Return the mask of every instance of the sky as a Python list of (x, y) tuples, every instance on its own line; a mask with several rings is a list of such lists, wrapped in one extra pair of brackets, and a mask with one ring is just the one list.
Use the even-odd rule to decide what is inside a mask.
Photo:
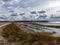
[(0, 11), (4, 11), (3, 10), (7, 11), (8, 10), (13, 10), (11, 9), (15, 10), (17, 8), (18, 9), (22, 9), (20, 10), (24, 9), (22, 10), (27, 10), (40, 9), (45, 9), (55, 7), (60, 7), (59, 3), (60, 5), (60, 0), (1, 0), (0, 3)]
[[(8, 14), (9, 16), (8, 12), (13, 10), (13, 11), (18, 13), (23, 12), (27, 12), (33, 10), (41, 10), (41, 9), (45, 10), (46, 8), (47, 12), (48, 13), (53, 13), (53, 10), (52, 12), (51, 9), (52, 7), (52, 11), (54, 8), (60, 8), (60, 0), (0, 0), (0, 15), (3, 14)], [(50, 11), (51, 12), (49, 12), (49, 11)]]

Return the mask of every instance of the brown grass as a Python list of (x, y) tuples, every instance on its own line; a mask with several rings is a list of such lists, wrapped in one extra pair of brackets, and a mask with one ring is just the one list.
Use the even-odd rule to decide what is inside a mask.
[[(54, 42), (56, 40), (60, 41), (60, 37), (53, 37), (50, 33), (44, 32), (37, 32), (31, 33), (27, 33), (27, 31), (23, 31), (26, 29), (22, 28), (20, 30), (20, 26), (19, 28), (15, 23), (12, 23), (8, 25), (4, 28), (3, 27), (2, 36), (9, 42), (14, 42), (15, 44), (16, 45), (42, 45), (46, 44), (50, 45), (54, 45)], [(51, 43), (52, 41), (53, 43)], [(49, 43), (48, 44), (48, 42), (49, 42)]]

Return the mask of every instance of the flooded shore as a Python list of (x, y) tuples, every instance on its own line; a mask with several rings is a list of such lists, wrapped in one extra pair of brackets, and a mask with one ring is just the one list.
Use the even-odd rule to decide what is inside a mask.
[[(34, 22), (22, 22), (21, 24), (25, 25), (27, 29), (29, 29), (36, 32), (47, 32), (54, 33), (53, 36), (58, 37), (60, 37), (60, 23), (46, 23)], [(59, 28), (58, 29), (58, 27), (59, 27)]]

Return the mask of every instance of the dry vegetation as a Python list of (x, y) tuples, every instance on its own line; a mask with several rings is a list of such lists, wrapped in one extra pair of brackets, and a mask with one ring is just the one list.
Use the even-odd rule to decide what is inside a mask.
[(30, 33), (26, 33), (28, 32), (23, 30), (25, 29), (21, 30), (23, 29), (19, 29), (21, 28), (19, 27), (14, 23), (12, 23), (8, 25), (4, 28), (3, 27), (2, 35), (8, 42), (12, 42), (16, 44), (14, 45), (46, 45), (44, 44), (49, 45), (55, 45), (56, 41), (55, 43), (56, 39), (59, 43), (60, 40), (60, 37), (56, 37), (58, 38), (52, 36), (48, 33), (44, 32), (40, 32)]
[(60, 28), (60, 26), (46, 26), (49, 27), (56, 28)]

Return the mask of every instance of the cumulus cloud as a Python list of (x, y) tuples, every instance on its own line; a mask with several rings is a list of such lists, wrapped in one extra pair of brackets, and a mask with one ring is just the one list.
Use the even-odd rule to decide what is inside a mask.
[(17, 1), (19, 0), (3, 0), (1, 1), (8, 2)]
[[(49, 7), (51, 7), (52, 3), (54, 5), (55, 8), (58, 5), (59, 8), (59, 5), (58, 4), (60, 3), (57, 3), (57, 5), (56, 4), (55, 2), (59, 2), (59, 0), (0, 0), (0, 16), (2, 14), (3, 15), (3, 14), (6, 14), (5, 16), (7, 16), (7, 17), (11, 15), (10, 13), (13, 13), (14, 12), (14, 13), (17, 13), (19, 14), (23, 12), (25, 13), (27, 12), (28, 13), (28, 11), (31, 11), (32, 10), (48, 9)], [(26, 14), (26, 16), (25, 17), (28, 17), (29, 14)], [(47, 12), (49, 12), (48, 10)], [(10, 11), (13, 11), (13, 12)], [(8, 16), (7, 16), (8, 13)], [(51, 13), (51, 11), (50, 12)], [(18, 17), (19, 18), (19, 16)], [(54, 2), (54, 3), (53, 2)], [(54, 11), (53, 11), (54, 12)], [(35, 16), (36, 17), (36, 16)], [(29, 17), (30, 18), (30, 17)]]

